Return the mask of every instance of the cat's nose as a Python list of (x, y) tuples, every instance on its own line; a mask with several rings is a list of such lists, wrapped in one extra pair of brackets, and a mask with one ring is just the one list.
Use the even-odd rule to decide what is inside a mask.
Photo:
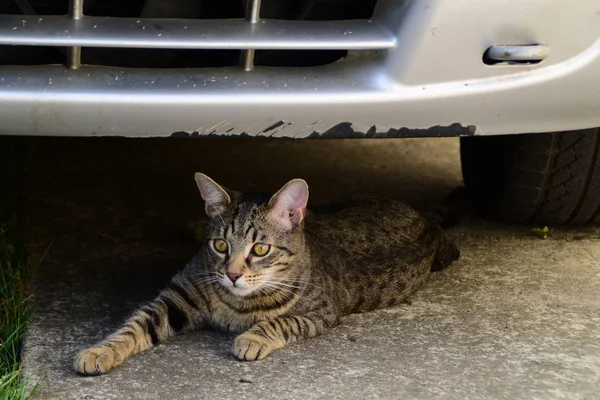
[(236, 282), (242, 275), (242, 274), (227, 272), (226, 274), (228, 277), (232, 282)]

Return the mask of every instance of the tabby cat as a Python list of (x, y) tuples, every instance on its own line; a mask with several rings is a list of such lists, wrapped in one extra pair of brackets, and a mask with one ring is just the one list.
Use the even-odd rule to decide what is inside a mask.
[(224, 189), (207, 176), (197, 172), (195, 176), (208, 216), (202, 249), (153, 301), (142, 307), (119, 329), (101, 342), (77, 355), (74, 364), (75, 370), (84, 375), (96, 375), (106, 373), (134, 354), (145, 350), (177, 334), (199, 327), (211, 327), (226, 331), (243, 332), (233, 340), (232, 354), (239, 360), (259, 360), (289, 343), (319, 335), (337, 324), (342, 316), (399, 304), (422, 284), (431, 272), (442, 269), (458, 258), (459, 252), (440, 228), (403, 203), (389, 199), (369, 198), (352, 200), (330, 206), (320, 212), (307, 213), (308, 187), (304, 180), (296, 179), (289, 182), (270, 198), (246, 195)]

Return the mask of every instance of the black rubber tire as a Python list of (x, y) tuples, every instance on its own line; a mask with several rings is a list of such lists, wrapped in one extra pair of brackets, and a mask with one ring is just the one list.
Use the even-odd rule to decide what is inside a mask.
[(600, 128), (552, 133), (480, 137), (461, 137), (461, 155), (463, 176), (469, 197), (474, 208), (486, 215), (512, 222), (535, 224), (558, 224), (581, 225), (600, 221)]

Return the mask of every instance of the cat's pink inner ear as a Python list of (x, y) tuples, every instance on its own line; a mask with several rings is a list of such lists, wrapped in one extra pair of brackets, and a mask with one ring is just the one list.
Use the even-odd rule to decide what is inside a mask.
[(307, 183), (301, 179), (294, 179), (286, 184), (283, 188), (274, 195), (269, 202), (269, 216), (281, 224), (288, 229), (292, 229), (300, 225), (306, 214), (306, 210), (309, 194)]
[(231, 201), (230, 197), (226, 191), (209, 177), (201, 173), (195, 173), (195, 179), (202, 198), (205, 202), (205, 209), (208, 216), (215, 216), (223, 212), (230, 203)]

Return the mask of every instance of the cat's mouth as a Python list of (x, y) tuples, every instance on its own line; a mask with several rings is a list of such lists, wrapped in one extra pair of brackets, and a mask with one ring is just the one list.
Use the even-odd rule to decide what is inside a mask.
[(235, 286), (237, 287), (228, 287), (231, 293), (237, 296), (243, 297), (255, 292), (256, 288), (252, 287), (239, 287)]
[(246, 277), (243, 275), (234, 280), (230, 279), (228, 276), (224, 275), (222, 278), (220, 283), (225, 287), (233, 294), (237, 296), (246, 296), (256, 291), (261, 285), (260, 283), (252, 281), (252, 283), (248, 282)]
[(266, 294), (276, 292), (283, 292), (286, 296), (293, 295), (295, 291), (302, 289), (305, 281), (298, 278), (283, 277), (269, 274), (242, 274), (234, 279), (226, 274), (223, 274), (219, 283), (229, 290), (234, 295), (242, 297), (247, 296), (258, 291)]

